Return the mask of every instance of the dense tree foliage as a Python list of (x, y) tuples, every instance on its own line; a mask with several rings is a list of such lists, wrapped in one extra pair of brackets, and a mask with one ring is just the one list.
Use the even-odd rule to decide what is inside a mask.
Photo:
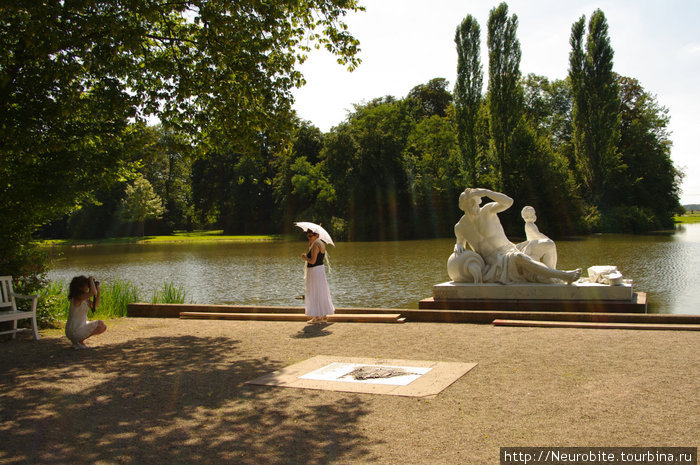
[(143, 124), (133, 124), (123, 133), (121, 158), (123, 163), (131, 167), (129, 171), (124, 171), (121, 176), (92, 192), (90, 200), (84, 202), (60, 220), (53, 222), (39, 230), (42, 235), (52, 237), (85, 238), (102, 238), (135, 233), (139, 225), (125, 220), (120, 210), (126, 187), (138, 176), (142, 176), (150, 183), (155, 194), (164, 201), (165, 210), (161, 221), (155, 222), (148, 220), (144, 224), (146, 234), (169, 234), (175, 229), (191, 229), (194, 223), (191, 195), (191, 167), (193, 156), (193, 148), (189, 139), (185, 135), (170, 130), (166, 130), (161, 126), (147, 126)]
[(324, 156), (329, 167), (338, 168), (343, 170), (329, 169), (329, 178), (333, 184), (339, 183), (345, 187), (338, 192), (341, 209), (348, 211), (349, 232), (351, 238), (398, 239), (406, 232), (400, 227), (408, 219), (402, 216), (406, 211), (398, 207), (405, 205), (405, 197), (407, 193), (407, 179), (406, 172), (403, 168), (403, 152), (409, 132), (415, 122), (409, 110), (413, 107), (410, 100), (397, 100), (391, 97), (377, 99), (366, 105), (356, 107), (347, 124), (352, 149), (336, 150), (327, 151)]
[[(182, 0), (47, 1), (17, 0), (0, 5), (0, 179), (0, 261), (13, 275), (18, 273), (15, 259), (37, 226), (73, 210), (99, 190), (110, 189), (109, 182), (120, 181), (134, 169), (122, 160), (130, 121), (157, 114), (163, 124), (201, 145), (220, 147), (242, 153), (258, 149), (259, 134), (288, 125), (293, 88), (305, 83), (296, 65), (304, 61), (311, 47), (324, 47), (352, 70), (358, 63), (358, 44), (342, 21), (346, 12), (361, 9), (354, 0), (291, 0), (271, 2), (244, 0), (229, 2)], [(249, 169), (244, 158), (237, 171)]]
[[(540, 230), (553, 237), (592, 230), (640, 231), (671, 226), (671, 215), (677, 207), (681, 174), (671, 163), (667, 110), (634, 79), (614, 75), (606, 21), (601, 11), (594, 12), (584, 39), (585, 17), (572, 27), (569, 78), (555, 81), (536, 75), (521, 76), (517, 20), (503, 3), (491, 11), (488, 27), (488, 89), (484, 95), (478, 23), (470, 15), (456, 28), (457, 80), (452, 94), (447, 80), (439, 77), (415, 86), (405, 97), (384, 96), (356, 106), (346, 120), (326, 133), (291, 113), (289, 90), (304, 79), (293, 69), (313, 42), (331, 48), (350, 68), (356, 65), (356, 44), (340, 21), (344, 12), (357, 9), (355, 1), (223, 2), (149, 2), (137, 0), (128, 4), (83, 2), (77, 11), (71, 2), (2, 7), (0, 90), (7, 100), (0, 102), (2, 198), (0, 206), (3, 268), (14, 274), (8, 263), (38, 264), (26, 246), (31, 231), (49, 219), (64, 216), (40, 231), (44, 236), (99, 237), (203, 228), (241, 234), (294, 232), (293, 221), (308, 220), (324, 224), (337, 239), (382, 240), (450, 236), (460, 214), (456, 198), (465, 187), (479, 185), (503, 190), (517, 202), (502, 218), (509, 235), (522, 234), (521, 208), (529, 204), (536, 208)], [(143, 198), (162, 199), (163, 210), (155, 208), (152, 215), (135, 215), (124, 225), (120, 207), (132, 203), (125, 191), (136, 184), (153, 187)], [(153, 112), (163, 117), (160, 126), (146, 126), (139, 118)], [(47, 15), (46, 29), (39, 28), (40, 15)], [(87, 39), (73, 40), (77, 30)]]
[(682, 173), (675, 168), (670, 157), (671, 142), (668, 127), (669, 121), (668, 110), (658, 104), (655, 97), (644, 90), (636, 79), (619, 77), (620, 99), (621, 136), (618, 148), (622, 163), (625, 167), (625, 176), (620, 177), (613, 187), (614, 196), (622, 201), (615, 218), (616, 224), (611, 225), (609, 229), (640, 231), (669, 228), (673, 226), (673, 214), (680, 212), (679, 195)]
[(259, 140), (258, 151), (241, 153), (232, 149), (221, 148), (209, 151), (195, 160), (192, 167), (192, 195), (196, 221), (203, 226), (223, 229), (226, 234), (246, 234), (273, 233), (275, 225), (270, 221), (274, 207), (272, 189), (274, 174), (274, 155), (280, 149), (276, 140), (261, 136)]
[[(217, 228), (233, 233), (293, 232), (293, 221), (310, 220), (325, 224), (338, 238), (360, 240), (450, 236), (457, 217), (456, 198), (466, 185), (462, 176), (463, 162), (459, 148), (455, 106), (448, 104), (443, 115), (427, 113), (417, 91), (427, 88), (445, 89), (445, 80), (432, 80), (425, 86), (416, 86), (405, 98), (384, 97), (356, 107), (345, 122), (325, 134), (308, 122), (296, 120), (289, 138), (260, 138), (258, 153), (241, 154), (235, 151), (211, 150), (195, 159), (190, 168), (188, 152), (172, 142), (179, 137), (158, 127), (131, 128), (129, 159), (144, 174), (167, 205), (181, 200), (179, 210), (193, 213), (174, 216), (177, 227)], [(523, 234), (519, 208), (527, 204), (536, 207), (539, 227), (553, 237), (587, 231), (586, 203), (579, 192), (569, 156), (573, 153), (572, 91), (568, 79), (551, 82), (543, 76), (529, 75), (518, 82), (524, 101), (523, 116), (509, 138), (511, 194), (517, 204), (502, 216), (510, 235)], [(633, 79), (618, 77), (621, 104), (621, 135), (619, 151), (630, 176), (620, 177), (615, 187), (622, 206), (604, 218), (607, 229), (637, 231), (666, 227), (677, 204), (680, 175), (669, 158), (668, 112)], [(103, 210), (117, 211), (127, 179), (109, 195), (96, 194), (102, 205), (87, 207), (91, 214), (77, 213), (70, 218), (93, 217)], [(476, 126), (479, 152), (488, 151), (490, 131), (487, 102), (482, 100)], [(165, 187), (172, 173), (189, 173), (178, 189)], [(496, 179), (494, 164), (483, 164), (482, 180)], [(167, 230), (168, 206), (164, 219), (151, 225), (151, 231)], [(122, 227), (124, 234), (134, 230)], [(450, 101), (442, 97), (433, 101)]]
[(670, 158), (671, 143), (668, 132), (668, 112), (633, 79), (617, 76), (613, 70), (613, 52), (608, 35), (608, 27), (603, 11), (595, 10), (588, 24), (588, 34), (584, 44), (585, 16), (572, 25), (569, 79), (571, 85), (572, 105), (573, 151), (569, 152), (575, 172), (582, 185), (582, 195), (588, 202), (588, 223), (594, 229), (609, 231), (643, 231), (672, 227), (672, 214), (679, 208), (678, 196), (682, 175), (673, 165)]
[(282, 224), (291, 225), (297, 216), (317, 219), (322, 218), (329, 218), (331, 204), (335, 199), (335, 189), (328, 181), (324, 171), (319, 163), (321, 151), (324, 145), (324, 136), (321, 131), (310, 123), (305, 121), (297, 121), (293, 134), (291, 148), (283, 151), (277, 156), (273, 186), (275, 200), (277, 207), (276, 216), (282, 219)]
[[(292, 133), (282, 138), (260, 137), (257, 153), (242, 154), (233, 150), (210, 150), (190, 163), (189, 152), (176, 142), (180, 137), (159, 127), (131, 127), (128, 159), (147, 178), (166, 205), (179, 203), (178, 211), (190, 213), (171, 216), (177, 228), (216, 228), (231, 233), (293, 232), (293, 221), (310, 220), (324, 224), (340, 239), (363, 240), (450, 236), (459, 212), (455, 201), (465, 186), (455, 106), (448, 104), (443, 115), (429, 113), (416, 95), (425, 87), (445, 88), (445, 80), (432, 80), (425, 86), (416, 86), (405, 98), (384, 97), (356, 107), (345, 122), (325, 134), (308, 122), (295, 120)], [(510, 235), (522, 235), (522, 221), (518, 213), (524, 204), (536, 207), (540, 229), (554, 237), (587, 231), (586, 201), (581, 196), (568, 158), (573, 152), (571, 87), (568, 80), (551, 82), (543, 76), (529, 75), (518, 82), (525, 103), (522, 118), (509, 137), (510, 193), (517, 204), (501, 216)], [(636, 81), (628, 78), (618, 78), (621, 91), (621, 141), (619, 149), (630, 176), (618, 179), (616, 194), (625, 206), (617, 210), (618, 217), (606, 216), (607, 227), (630, 231), (666, 227), (677, 202), (680, 175), (670, 162), (666, 112)], [(70, 216), (68, 229), (75, 233), (78, 219), (101, 217), (114, 224), (127, 179), (116, 188), (96, 195), (101, 204), (90, 206)], [(477, 117), (476, 136), (479, 152), (487, 152), (489, 145), (489, 104), (483, 100)], [(481, 180), (497, 179), (495, 164), (482, 164)], [(151, 224), (147, 231), (168, 231), (168, 206), (163, 220)], [(166, 187), (173, 173), (188, 173), (179, 187)], [(121, 227), (122, 234), (134, 231), (134, 227)]]

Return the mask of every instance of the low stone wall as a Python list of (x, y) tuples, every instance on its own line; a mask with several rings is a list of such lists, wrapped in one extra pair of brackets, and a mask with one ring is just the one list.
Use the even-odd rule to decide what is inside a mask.
[[(653, 314), (639, 313), (572, 312), (562, 311), (549, 312), (545, 311), (530, 311), (526, 310), (512, 311), (493, 309), (481, 310), (433, 309), (337, 308), (335, 313), (363, 314), (399, 314), (409, 322), (464, 323), (473, 323), (490, 324), (497, 319), (548, 321), (618, 323), (681, 324), (700, 324), (700, 315)], [(135, 303), (127, 305), (127, 317), (174, 318), (179, 318), (181, 312), (257, 313), (304, 313), (304, 307), (264, 306), (213, 305), (189, 304), (164, 304)]]

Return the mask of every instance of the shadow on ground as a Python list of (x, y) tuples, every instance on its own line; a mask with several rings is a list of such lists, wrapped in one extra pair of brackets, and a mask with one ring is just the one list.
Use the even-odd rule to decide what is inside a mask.
[(369, 442), (356, 425), (369, 411), (357, 402), (325, 393), (244, 385), (244, 382), (288, 365), (279, 361), (246, 357), (238, 341), (222, 337), (177, 336), (142, 338), (77, 352), (58, 339), (44, 339), (38, 342), (16, 341), (3, 345), (0, 366), (0, 464), (53, 464), (82, 463), (119, 464), (280, 464), (295, 463), (318, 464), (338, 460), (373, 460), (365, 445)]
[(332, 334), (332, 332), (328, 330), (332, 323), (323, 323), (321, 324), (309, 324), (304, 327), (291, 337), (298, 339), (307, 339), (328, 336)]

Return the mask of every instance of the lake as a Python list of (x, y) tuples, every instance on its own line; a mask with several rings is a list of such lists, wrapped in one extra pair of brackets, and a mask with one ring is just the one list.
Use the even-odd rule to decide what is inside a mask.
[[(217, 304), (304, 305), (299, 298), (304, 292), (302, 254), (306, 249), (306, 241), (300, 237), (298, 241), (278, 241), (241, 244), (233, 242), (129, 244), (99, 245), (88, 247), (54, 247), (53, 252), (56, 257), (49, 275), (49, 279), (68, 281), (77, 274), (89, 274), (104, 282), (120, 278), (129, 280), (139, 287), (143, 299), (150, 299), (152, 291), (168, 280), (185, 288), (188, 303)], [(700, 275), (700, 224), (680, 225), (675, 232), (649, 235), (596, 235), (556, 242), (560, 269), (587, 268), (594, 265), (616, 265), (626, 279), (633, 279), (636, 291), (647, 292), (650, 313), (700, 314), (700, 298), (696, 281)], [(454, 246), (454, 239), (390, 242), (340, 242), (328, 247), (331, 267), (328, 277), (334, 302), (337, 307), (372, 307), (417, 308), (419, 300), (432, 296), (432, 285), (450, 280), (446, 271), (446, 262)]]

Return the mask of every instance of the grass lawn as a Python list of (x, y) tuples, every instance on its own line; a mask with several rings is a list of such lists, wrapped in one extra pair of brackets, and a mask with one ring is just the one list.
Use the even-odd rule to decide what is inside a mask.
[(675, 216), (673, 220), (677, 223), (689, 224), (690, 223), (696, 223), (700, 222), (700, 212), (695, 212), (693, 213), (688, 213), (684, 215), (680, 216)]
[(119, 237), (103, 239), (85, 240), (61, 239), (51, 239), (39, 241), (40, 245), (50, 246), (57, 245), (67, 245), (110, 244), (151, 243), (182, 242), (203, 242), (220, 241), (249, 242), (272, 241), (281, 239), (282, 236), (276, 235), (224, 235), (222, 230), (216, 230), (212, 231), (194, 231), (190, 232), (182, 231), (176, 231), (172, 235), (158, 236), (126, 237)]

